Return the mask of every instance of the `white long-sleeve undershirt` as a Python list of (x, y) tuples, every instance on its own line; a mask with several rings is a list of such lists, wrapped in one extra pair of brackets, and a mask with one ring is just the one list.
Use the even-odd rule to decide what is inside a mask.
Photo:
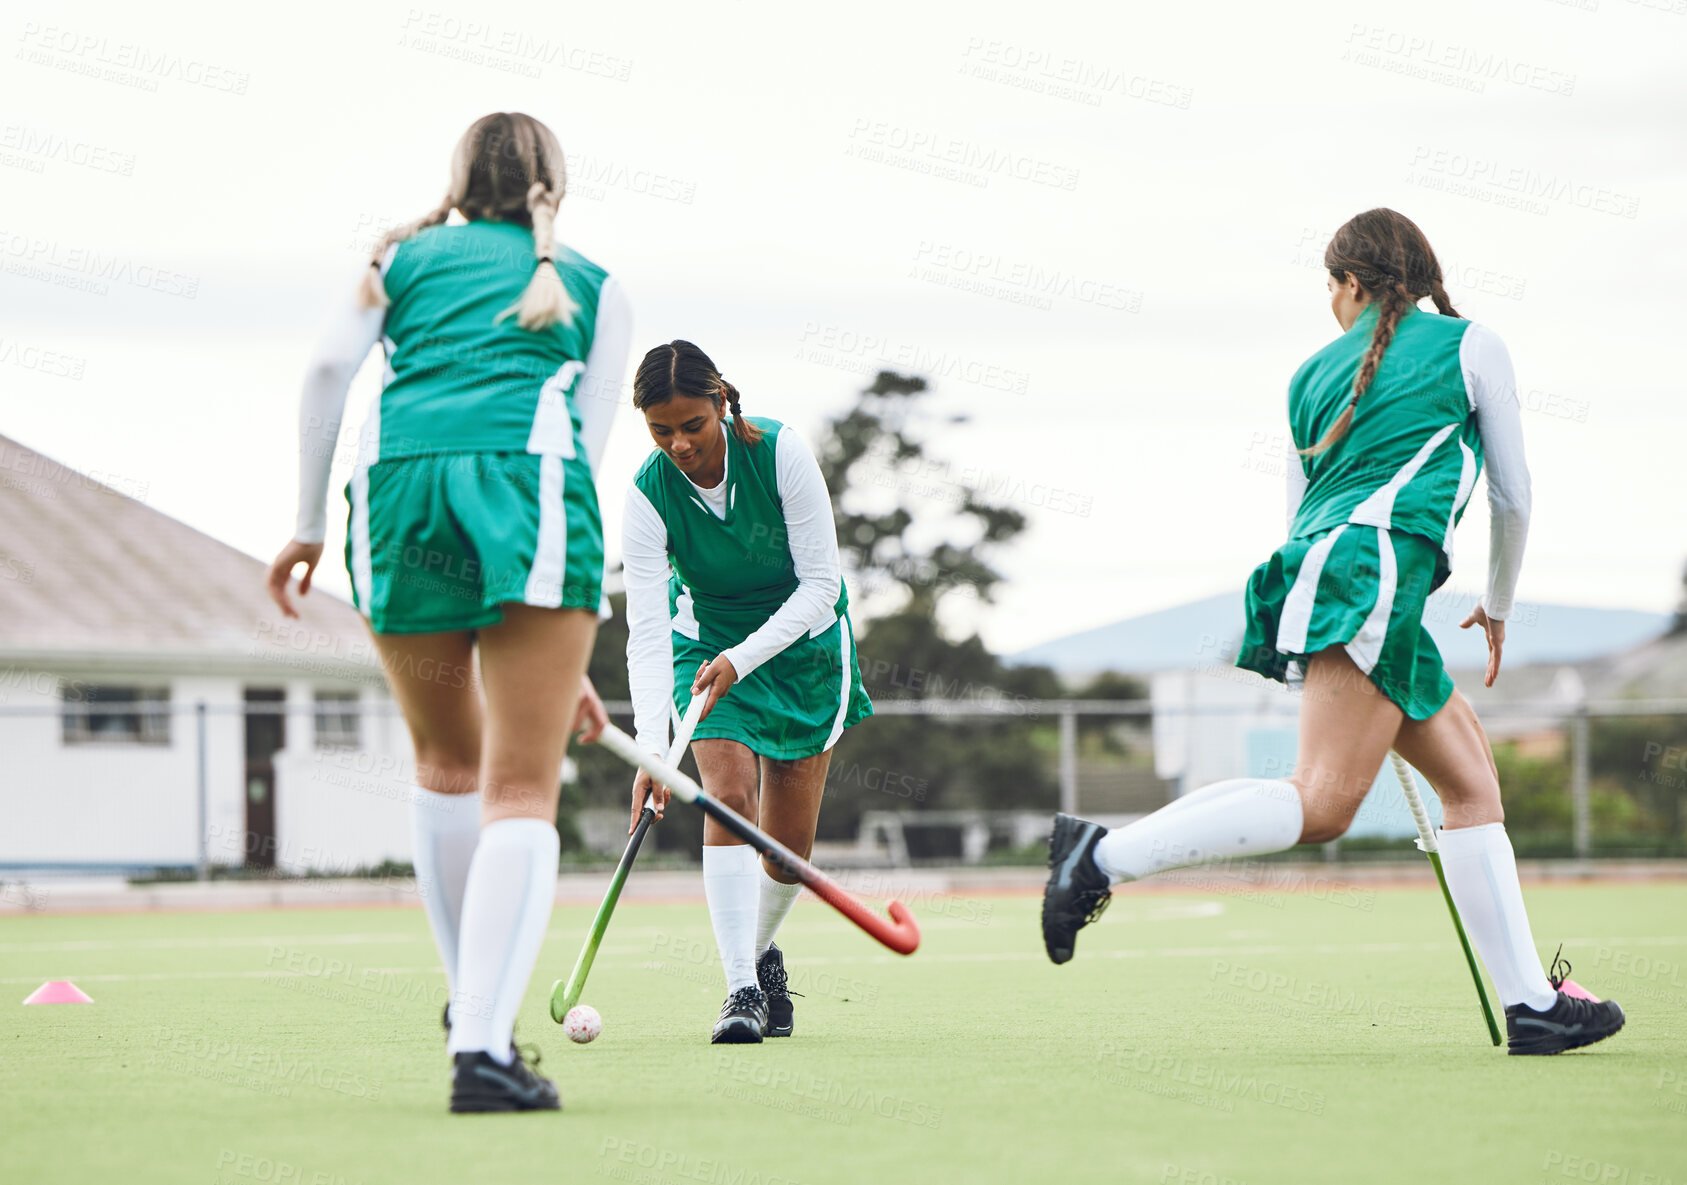
[[(300, 459), (298, 515), (294, 539), (309, 543), (324, 542), (326, 535), (326, 504), (331, 469), (349, 387), (372, 347), (381, 339), (386, 309), (364, 305), (355, 291), (333, 312), (313, 351), (301, 393), (299, 420)], [(594, 477), (621, 395), (632, 337), (632, 304), (616, 278), (609, 275), (602, 284), (591, 346), (570, 400), (581, 421), (581, 441)], [(381, 268), (383, 278), (397, 248), (395, 244), (388, 252)]]
[[(326, 502), (331, 470), (349, 387), (368, 354), (381, 337), (386, 309), (365, 305), (355, 287), (333, 311), (314, 347), (301, 392), (299, 415), (299, 496), (295, 541), (318, 544), (326, 539)], [(381, 267), (383, 279), (396, 251), (396, 243), (386, 254)]]
[[(775, 470), (788, 544), (799, 584), (781, 606), (742, 643), (723, 651), (741, 680), (786, 647), (832, 621), (843, 578), (828, 488), (812, 451), (794, 430), (783, 426), (775, 442)], [(667, 526), (636, 483), (629, 486), (623, 523), (623, 553), (629, 634), (627, 657), (637, 742), (646, 752), (666, 753), (674, 685), (672, 638), (668, 601), (670, 569)], [(726, 474), (714, 488), (694, 487), (716, 517), (725, 518)]]
[(1499, 336), (1483, 325), (1472, 324), (1461, 339), (1460, 362), (1483, 450), (1490, 520), (1487, 592), (1482, 603), (1489, 617), (1502, 622), (1510, 616), (1526, 544), (1532, 505), (1531, 481), (1524, 450), (1519, 394), (1509, 352)]
[[(1524, 450), (1519, 398), (1509, 353), (1500, 337), (1485, 326), (1472, 323), (1461, 338), (1460, 364), (1468, 399), (1482, 444), (1490, 514), (1489, 566), (1483, 607), (1491, 619), (1502, 621), (1510, 616), (1527, 538), (1531, 509), (1531, 481)], [(1300, 458), (1291, 452), (1285, 467), (1288, 526), (1291, 530), (1309, 483)]]

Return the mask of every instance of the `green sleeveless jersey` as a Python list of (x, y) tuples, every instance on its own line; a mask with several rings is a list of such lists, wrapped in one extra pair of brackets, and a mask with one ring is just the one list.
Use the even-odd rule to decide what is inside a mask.
[(554, 260), (567, 292), (580, 307), (571, 322), (535, 332), (520, 328), (514, 315), (498, 318), (522, 296), (537, 266), (531, 229), (514, 223), (476, 220), (464, 225), (430, 227), (398, 245), (383, 279), (390, 301), (383, 332), (388, 367), (375, 413), (378, 417), (378, 459), (442, 453), (521, 452), (583, 457), (571, 394), (592, 344), (605, 269), (559, 245)]
[[(1309, 481), (1289, 536), (1305, 538), (1350, 522), (1427, 537), (1450, 556), (1452, 533), (1482, 468), (1483, 454), (1472, 403), (1461, 366), (1460, 345), (1471, 322), (1413, 308), (1405, 313), (1368, 389), (1359, 399), (1349, 431), (1334, 447), (1315, 457), (1297, 457)], [(1350, 330), (1303, 363), (1288, 389), (1292, 440), (1299, 449), (1312, 446), (1339, 416), (1350, 398), (1353, 382), (1372, 337), (1378, 310), (1374, 304), (1363, 310)]]
[[(666, 525), (670, 564), (669, 609), (674, 629), (720, 652), (737, 645), (767, 621), (799, 586), (777, 485), (775, 445), (783, 424), (768, 417), (745, 417), (764, 432), (757, 444), (746, 447), (732, 430), (731, 418), (725, 420), (727, 448), (726, 518), (716, 517), (684, 474), (659, 449), (651, 454), (637, 474), (634, 482)], [(834, 611), (841, 616), (848, 607), (847, 591), (841, 587)]]

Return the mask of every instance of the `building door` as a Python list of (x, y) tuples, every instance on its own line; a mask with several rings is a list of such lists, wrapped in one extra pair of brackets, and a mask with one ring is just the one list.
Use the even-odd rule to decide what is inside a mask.
[(285, 692), (280, 689), (246, 688), (244, 695), (246, 710), (244, 715), (245, 789), (244, 865), (248, 868), (273, 869), (276, 863), (275, 765), (273, 756), (285, 746)]

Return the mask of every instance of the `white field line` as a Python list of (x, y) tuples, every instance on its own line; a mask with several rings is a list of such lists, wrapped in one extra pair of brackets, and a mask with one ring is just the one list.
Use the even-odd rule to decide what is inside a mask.
[(247, 936), (201, 939), (74, 940), (54, 942), (0, 943), (0, 954), (120, 950), (146, 950), (203, 949), (313, 945), (356, 945), (429, 941), (427, 934), (379, 933), (313, 935)]
[[(148, 982), (153, 981), (255, 979), (272, 978), (324, 978), (301, 972), (258, 970), (235, 972), (194, 972), (79, 974), (74, 977), (76, 983), (111, 982)], [(360, 972), (387, 975), (440, 973), (442, 969), (437, 965), (431, 968), (419, 967), (403, 967), (359, 968)], [(43, 976), (27, 977), (13, 977), (0, 978), (0, 984), (12, 985), (39, 984), (46, 981)]]
[[(1128, 948), (1081, 952), (1081, 957), (1099, 959), (1167, 958), (1200, 958), (1297, 954), (1405, 953), (1450, 950), (1455, 944), (1449, 941), (1304, 944), (1270, 944), (1156, 948)], [(77, 975), (76, 979), (91, 982), (122, 982), (309, 977), (305, 972), (254, 970), (234, 972), (178, 972), (91, 974)], [(1039, 950), (1001, 952), (924, 953), (913, 956), (923, 963), (968, 963), (1013, 962), (1045, 958)], [(1687, 935), (1629, 937), (1570, 937), (1563, 940), (1567, 946), (1687, 946)], [(887, 954), (834, 957), (805, 957), (798, 960), (802, 966), (825, 966), (904, 963), (907, 957)], [(384, 974), (433, 974), (441, 971), (438, 965), (426, 967), (356, 968), (361, 972)], [(605, 946), (599, 950), (599, 956), (651, 956), (650, 949), (638, 946)], [(0, 984), (39, 984), (50, 975), (0, 977)], [(406, 936), (381, 936), (380, 941), (420, 941)], [(371, 936), (340, 936), (347, 940)], [(315, 937), (288, 941), (321, 940)]]
[[(1193, 947), (1135, 948), (1079, 952), (1079, 957), (1106, 959), (1232, 957), (1246, 955), (1394, 953), (1451, 950), (1457, 948), (1455, 940), (1440, 941), (1297, 945), (1285, 944), (1226, 945)], [(793, 966), (846, 965), (869, 963), (896, 964), (912, 961), (950, 963), (1003, 962), (1043, 959), (1045, 954), (1038, 950), (999, 952), (916, 953), (912, 956), (885, 954), (832, 957), (803, 957), (792, 959)], [(1631, 945), (1687, 945), (1687, 935), (1643, 938), (1565, 938), (1565, 946)], [(648, 948), (628, 946), (605, 946), (598, 951), (601, 956), (653, 955)]]
[[(418, 943), (432, 942), (427, 933), (371, 933), (314, 935), (242, 936), (214, 938), (104, 939), (0, 943), (0, 955), (9, 954), (133, 950), (177, 950), (355, 945)], [(1125, 921), (1171, 920), (1217, 916), (1225, 910), (1222, 902), (1205, 902), (1155, 908), (1132, 914), (1112, 913)], [(920, 920), (922, 931), (975, 931), (993, 923), (989, 920), (981, 921), (935, 917)], [(782, 933), (830, 933), (847, 924), (825, 920), (823, 913), (812, 920), (788, 923), (780, 929)], [(617, 937), (654, 937), (674, 934), (679, 927), (646, 926), (612, 928)], [(575, 928), (553, 928), (547, 931), (547, 938), (562, 939), (582, 937)], [(698, 923), (698, 927), (707, 927), (705, 920)]]

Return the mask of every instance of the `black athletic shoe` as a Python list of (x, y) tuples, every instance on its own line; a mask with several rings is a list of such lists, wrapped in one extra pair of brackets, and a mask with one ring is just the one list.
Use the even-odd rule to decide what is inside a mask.
[(714, 1027), (711, 1039), (713, 1044), (759, 1043), (763, 1041), (768, 1018), (767, 998), (758, 987), (745, 987), (731, 994), (722, 1006), (719, 1019)]
[[(455, 1113), (506, 1112), (561, 1109), (559, 1094), (553, 1082), (537, 1074), (528, 1064), (528, 1052), (518, 1049), (508, 1067), (501, 1064), (484, 1051), (462, 1052), (455, 1055), (453, 1085), (450, 1110)], [(531, 1050), (531, 1060), (535, 1066), (539, 1063), (538, 1051)]]
[(783, 961), (782, 952), (775, 943), (770, 945), (757, 961), (757, 975), (760, 986), (766, 998), (767, 1022), (764, 1028), (764, 1037), (789, 1037), (793, 1030), (794, 1008), (791, 995), (802, 995), (788, 991), (788, 978)]
[(1102, 826), (1065, 814), (1056, 814), (1050, 841), (1049, 866), (1051, 870), (1045, 890), (1042, 912), (1042, 930), (1048, 957), (1056, 964), (1063, 964), (1073, 957), (1077, 932), (1100, 916), (1110, 901), (1110, 878), (1096, 865), (1093, 855), (1096, 843), (1107, 832)]
[(1597, 1001), (1571, 996), (1560, 990), (1554, 1004), (1545, 1011), (1537, 1011), (1523, 1004), (1509, 1005), (1505, 1010), (1509, 1055), (1550, 1055), (1592, 1044), (1613, 1035), (1623, 1027), (1626, 1016), (1615, 1001)]

